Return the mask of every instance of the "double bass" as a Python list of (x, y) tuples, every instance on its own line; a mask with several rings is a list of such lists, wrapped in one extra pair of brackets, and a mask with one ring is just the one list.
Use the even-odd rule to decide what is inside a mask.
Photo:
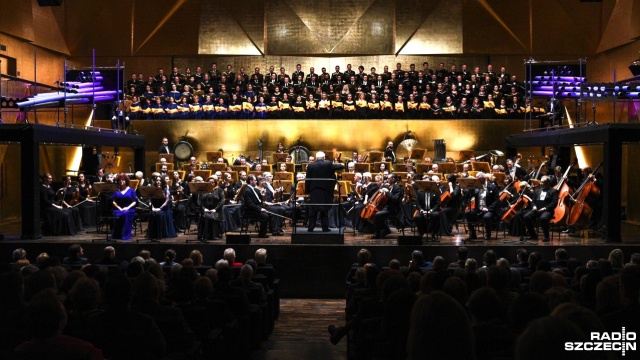
[(566, 224), (567, 218), (571, 210), (572, 202), (568, 200), (571, 198), (573, 193), (573, 189), (568, 185), (565, 179), (570, 171), (573, 167), (575, 163), (571, 163), (568, 167), (563, 175), (562, 179), (559, 180), (555, 188), (558, 192), (558, 203), (554, 211), (554, 215), (550, 222), (552, 224)]
[[(600, 194), (600, 189), (595, 185), (593, 180), (590, 177), (586, 177), (578, 189), (576, 190), (571, 198), (574, 202), (567, 220), (567, 225), (581, 227), (585, 227), (588, 223), (593, 212), (593, 208), (592, 205)], [(603, 164), (602, 161), (591, 174), (596, 174), (599, 169)]]

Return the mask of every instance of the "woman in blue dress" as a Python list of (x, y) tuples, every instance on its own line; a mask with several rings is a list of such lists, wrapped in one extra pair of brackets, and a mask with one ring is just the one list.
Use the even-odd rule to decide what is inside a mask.
[(125, 174), (120, 174), (116, 177), (115, 181), (119, 189), (112, 194), (113, 214), (116, 219), (114, 223), (112, 238), (117, 239), (127, 240), (131, 238), (132, 227), (136, 211), (137, 198), (134, 190), (129, 187), (130, 178)]
[(154, 186), (161, 188), (164, 195), (163, 198), (151, 198), (151, 209), (148, 226), (147, 235), (148, 238), (154, 240), (165, 238), (172, 238), (177, 237), (173, 221), (171, 206), (171, 197), (169, 188), (164, 177), (158, 177), (160, 176), (154, 178)]

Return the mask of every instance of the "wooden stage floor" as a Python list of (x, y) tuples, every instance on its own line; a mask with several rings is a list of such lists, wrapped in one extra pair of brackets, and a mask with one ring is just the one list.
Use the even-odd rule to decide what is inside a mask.
[[(622, 241), (618, 243), (606, 243), (602, 238), (601, 233), (592, 231), (580, 231), (573, 234), (567, 234), (554, 230), (551, 242), (543, 242), (541, 237), (538, 241), (530, 241), (522, 242), (518, 237), (514, 237), (499, 231), (497, 238), (494, 231), (491, 240), (484, 241), (480, 239), (472, 242), (464, 242), (468, 235), (463, 225), (460, 226), (458, 233), (454, 228), (454, 236), (440, 236), (437, 242), (432, 242), (423, 237), (422, 246), (472, 246), (476, 245), (489, 246), (519, 246), (523, 245), (550, 246), (554, 247), (572, 245), (590, 246), (603, 245), (640, 246), (640, 224), (635, 224), (628, 222), (622, 222)], [(95, 228), (89, 228), (75, 236), (43, 236), (42, 239), (34, 240), (30, 239), (26, 240), (21, 239), (20, 234), (21, 225), (19, 221), (0, 222), (0, 234), (4, 235), (4, 241), (18, 243), (22, 242), (37, 243), (81, 243), (105, 240), (106, 234), (97, 232)], [(351, 228), (344, 228), (340, 231), (344, 233), (344, 246), (387, 246), (398, 245), (398, 238), (403, 234), (395, 229), (383, 239), (372, 239), (370, 234), (356, 235)], [(257, 232), (250, 232), (252, 245), (287, 245), (291, 244), (292, 227), (284, 227), (285, 235), (281, 236), (270, 235), (267, 239), (257, 238)], [(176, 238), (161, 239), (160, 243), (167, 244), (198, 243), (196, 237), (197, 226), (192, 225), (190, 233), (184, 234), (179, 232)], [(137, 232), (130, 240), (118, 243), (149, 243), (142, 232)], [(219, 240), (210, 240), (207, 244), (226, 244), (226, 236)], [(415, 235), (410, 230), (406, 230), (404, 235), (411, 236)], [(305, 229), (298, 227), (297, 232), (306, 233)], [(230, 235), (237, 235), (239, 232), (229, 232)], [(317, 228), (315, 234), (321, 234)], [(146, 229), (145, 223), (142, 230)]]

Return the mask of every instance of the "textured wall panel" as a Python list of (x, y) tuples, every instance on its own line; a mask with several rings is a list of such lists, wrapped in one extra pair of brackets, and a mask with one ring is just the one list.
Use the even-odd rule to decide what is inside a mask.
[(33, 6), (33, 17), (34, 33), (35, 37), (34, 41), (34, 45), (40, 46), (65, 54), (70, 54), (69, 49), (66, 43), (63, 35), (64, 27), (64, 17), (60, 16), (56, 16), (64, 13), (64, 7), (49, 7)]
[(442, 1), (443, 0), (406, 0), (408, 1), (403, 1), (395, 7), (396, 28), (395, 33), (395, 52), (401, 49), (413, 35), (423, 24), (427, 18)]
[[(257, 22), (262, 26), (263, 20), (260, 16), (263, 12), (262, 7), (258, 7), (255, 12), (249, 12), (250, 18), (245, 21), (239, 21), (242, 17), (238, 18), (236, 13), (239, 9), (231, 6), (225, 1), (205, 1), (201, 3), (198, 54), (226, 54), (249, 55), (260, 55), (261, 51), (256, 46), (254, 42), (248, 35), (243, 24), (251, 24)], [(255, 26), (252, 26), (252, 30), (255, 37)], [(262, 39), (260, 39), (260, 45), (262, 45)], [(245, 10), (244, 6), (240, 9)]]
[(284, 0), (269, 1), (266, 12), (266, 41), (265, 52), (269, 54), (319, 54), (326, 53), (331, 46), (330, 42), (324, 43), (317, 36)]
[[(463, 41), (462, 0), (449, 0), (444, 4), (434, 7), (432, 11), (420, 27), (401, 49), (399, 54), (457, 54), (463, 52)], [(402, 21), (399, 17), (396, 21), (400, 22)]]
[(393, 53), (394, 49), (393, 35), (394, 33), (394, 10), (393, 3), (385, 0), (375, 0), (348, 30), (332, 50), (331, 53), (344, 54), (386, 54)]
[(0, 7), (0, 32), (3, 32), (25, 40), (33, 40), (35, 36), (33, 26), (33, 17), (32, 6), (38, 6), (36, 0), (28, 0), (16, 1), (2, 0)]

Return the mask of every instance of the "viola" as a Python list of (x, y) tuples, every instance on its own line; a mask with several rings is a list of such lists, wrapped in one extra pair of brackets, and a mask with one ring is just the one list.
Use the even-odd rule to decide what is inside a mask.
[[(440, 200), (440, 208), (442, 209), (451, 201), (452, 197), (451, 193), (449, 190), (445, 190), (445, 191), (441, 193)], [(475, 205), (475, 200), (474, 203)]]
[[(572, 197), (574, 203), (572, 207), (567, 220), (567, 224), (571, 226), (585, 227), (589, 221), (593, 212), (593, 205), (596, 199), (600, 194), (600, 189), (596, 186), (591, 178), (587, 177), (575, 192)], [(603, 164), (602, 161), (591, 174), (595, 174)]]

